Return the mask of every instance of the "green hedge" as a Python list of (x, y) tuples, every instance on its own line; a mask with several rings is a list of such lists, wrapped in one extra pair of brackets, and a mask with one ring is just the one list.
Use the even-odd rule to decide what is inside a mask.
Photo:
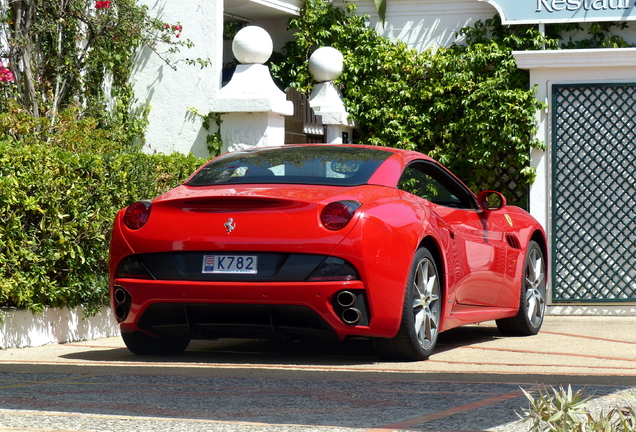
[(84, 305), (89, 315), (107, 302), (107, 266), (110, 232), (116, 211), (139, 199), (152, 198), (177, 185), (190, 175), (204, 161), (199, 158), (177, 154), (169, 155), (149, 155), (134, 151), (108, 151), (101, 153), (65, 149), (35, 140), (31, 144), (19, 143), (7, 136), (0, 138), (0, 306), (17, 307), (39, 312), (47, 306), (70, 307)]

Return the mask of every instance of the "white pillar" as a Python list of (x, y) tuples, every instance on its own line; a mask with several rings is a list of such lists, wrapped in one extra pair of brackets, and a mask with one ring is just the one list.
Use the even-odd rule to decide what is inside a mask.
[(286, 100), (286, 95), (274, 83), (267, 66), (263, 65), (269, 58), (274, 50), (271, 38), (264, 29), (254, 26), (249, 26), (240, 30), (235, 37), (232, 46), (234, 55), (241, 64), (237, 68), (230, 82), (218, 92), (215, 99), (211, 101), (210, 112), (222, 113), (221, 136), (223, 143), (222, 152), (239, 150), (245, 148), (280, 145), (284, 145), (284, 116), (293, 115), (293, 103)]
[(331, 47), (323, 47), (316, 50), (309, 59), (309, 71), (317, 82), (309, 99), (309, 103), (316, 115), (320, 115), (326, 128), (326, 142), (332, 144), (351, 143), (355, 122), (349, 118), (349, 114), (345, 108), (342, 95), (333, 82), (343, 71), (343, 56), (339, 51)]

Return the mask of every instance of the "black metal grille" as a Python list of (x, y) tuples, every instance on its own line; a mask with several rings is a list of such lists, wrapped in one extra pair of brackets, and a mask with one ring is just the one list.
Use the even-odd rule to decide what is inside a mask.
[(505, 170), (497, 170), (497, 181), (489, 188), (494, 190), (503, 192), (507, 197), (510, 204), (519, 206), (527, 210), (528, 206), (527, 197), (528, 199), (528, 186), (520, 183), (521, 174), (512, 166)]
[(322, 123), (322, 116), (317, 116), (309, 104), (308, 97), (291, 87), (286, 90), (286, 99), (294, 103), (294, 115), (285, 117), (285, 144), (320, 143), (324, 143), (326, 138), (325, 128)]
[(553, 85), (552, 151), (553, 193), (552, 202), (553, 298), (554, 302), (611, 302), (636, 301), (636, 178), (636, 132), (636, 84), (578, 84), (580, 85)]

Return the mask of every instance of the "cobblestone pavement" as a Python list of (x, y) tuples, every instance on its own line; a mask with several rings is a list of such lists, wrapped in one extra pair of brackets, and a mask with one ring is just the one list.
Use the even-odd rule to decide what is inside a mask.
[(636, 392), (636, 318), (566, 317), (547, 317), (542, 334), (527, 338), (502, 338), (491, 323), (454, 330), (441, 335), (437, 351), (428, 361), (412, 363), (381, 363), (374, 355), (370, 343), (362, 341), (346, 344), (323, 344), (228, 340), (213, 342), (194, 341), (183, 355), (172, 358), (137, 357), (128, 352), (119, 337), (35, 348), (0, 351), (0, 431), (277, 431), (373, 432), (390, 431), (527, 431), (529, 426), (518, 418), (529, 404), (521, 389), (534, 392), (538, 386), (572, 386), (574, 390), (584, 388), (593, 411), (626, 405), (625, 391)]

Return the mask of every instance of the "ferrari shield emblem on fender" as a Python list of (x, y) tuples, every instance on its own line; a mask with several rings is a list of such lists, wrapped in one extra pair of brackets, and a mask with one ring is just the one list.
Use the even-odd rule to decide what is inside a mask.
[(513, 226), (513, 222), (511, 218), (508, 214), (506, 214), (504, 215), (507, 221), (511, 227)]
[(234, 222), (233, 218), (229, 218), (227, 222), (223, 225), (226, 229), (228, 234), (229, 234), (236, 228), (236, 224)]

